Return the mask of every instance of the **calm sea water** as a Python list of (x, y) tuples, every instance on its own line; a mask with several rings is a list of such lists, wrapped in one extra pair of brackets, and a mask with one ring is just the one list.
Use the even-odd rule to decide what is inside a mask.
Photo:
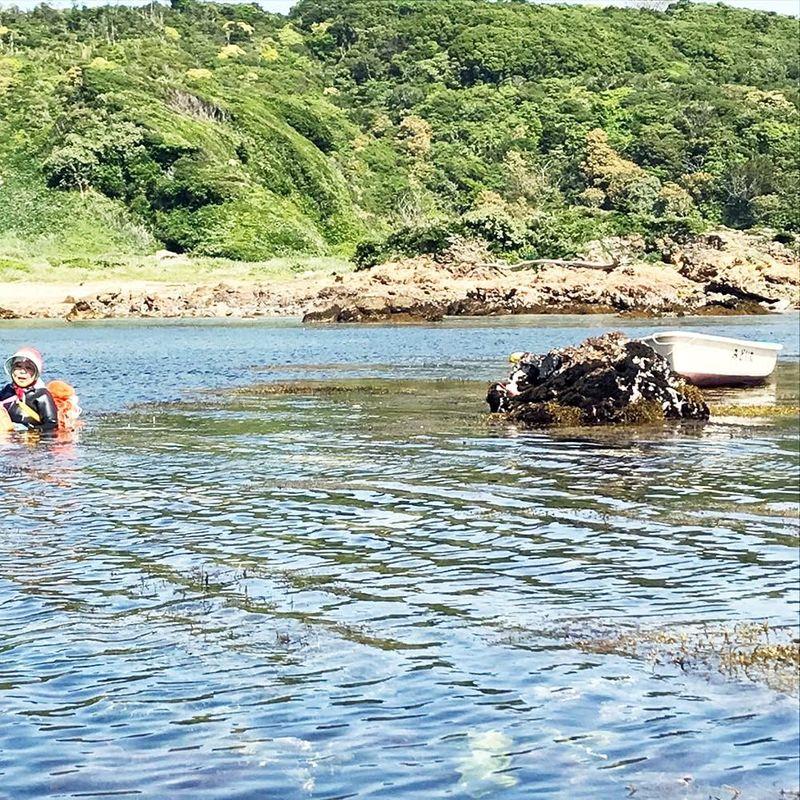
[[(764, 620), (783, 625), (798, 622), (798, 420), (732, 421), (626, 432), (524, 433), (489, 423), (482, 400), (486, 381), (505, 375), (505, 354), (519, 349), (544, 350), (613, 328), (640, 334), (667, 325), (784, 343), (776, 384), (726, 399), (797, 404), (798, 319), (795, 315), (623, 325), (618, 318), (568, 317), (462, 320), (426, 327), (304, 327), (289, 321), (179, 323), (1, 324), (2, 351), (33, 343), (45, 351), (49, 374), (75, 382), (85, 408), (86, 427), (74, 442), (34, 442), (19, 436), (0, 441), (0, 795), (10, 799), (96, 797), (219, 800), (318, 798), (733, 798), (787, 797), (798, 790), (798, 700), (757, 681), (588, 649), (558, 630), (645, 626), (694, 631), (699, 624)], [(249, 386), (276, 381), (312, 382), (317, 391), (269, 395)]]

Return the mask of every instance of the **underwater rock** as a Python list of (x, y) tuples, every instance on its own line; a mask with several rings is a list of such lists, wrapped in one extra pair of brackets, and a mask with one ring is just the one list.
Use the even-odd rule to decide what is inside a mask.
[(505, 412), (509, 419), (530, 428), (606, 424), (643, 424), (672, 419), (708, 419), (709, 409), (700, 390), (686, 383), (670, 369), (667, 361), (644, 343), (629, 339), (620, 333), (614, 332), (586, 340), (578, 346), (555, 349), (543, 355), (520, 353), (512, 357), (516, 364), (507, 382), (491, 384), (486, 399), (492, 412)]
[(458, 785), (459, 792), (475, 797), (479, 797), (496, 793), (498, 789), (515, 787), (520, 779), (511, 773), (512, 761), (510, 754), (514, 748), (514, 742), (508, 735), (496, 730), (487, 731), (471, 731), (467, 733), (468, 753), (460, 759), (456, 767), (461, 776)]

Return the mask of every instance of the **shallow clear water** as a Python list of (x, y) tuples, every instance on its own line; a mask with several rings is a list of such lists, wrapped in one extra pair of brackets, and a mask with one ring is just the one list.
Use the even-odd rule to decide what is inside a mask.
[[(46, 352), (50, 374), (71, 378), (80, 389), (88, 425), (75, 442), (0, 440), (0, 797), (281, 798), (640, 798), (775, 797), (798, 788), (797, 701), (763, 683), (586, 649), (557, 633), (561, 626), (631, 625), (687, 627), (745, 620), (798, 623), (797, 419), (735, 420), (634, 431), (524, 433), (489, 422), (482, 401), (485, 381), (504, 375), (504, 354), (519, 349), (543, 350), (615, 327), (639, 334), (665, 323), (622, 325), (617, 317), (460, 320), (430, 327), (302, 327), (292, 322), (0, 326), (3, 351), (34, 342)], [(776, 385), (720, 398), (797, 404), (798, 317), (677, 320), (673, 326), (784, 343)], [(269, 395), (246, 387), (261, 382), (300, 381), (341, 390)]]

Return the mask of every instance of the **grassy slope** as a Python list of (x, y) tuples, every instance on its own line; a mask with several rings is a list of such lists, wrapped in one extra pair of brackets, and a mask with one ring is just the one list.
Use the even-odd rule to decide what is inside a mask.
[[(235, 39), (224, 26), (231, 21), (211, 6), (208, 19), (171, 20), (184, 31), (165, 25), (163, 8), (150, 12), (122, 8), (59, 14), (5, 16), (17, 37), (13, 47), (7, 32), (0, 45), (0, 181), (0, 270), (7, 275), (41, 272), (42, 265), (93, 261), (108, 266), (108, 254), (136, 257), (170, 244), (171, 233), (195, 235), (191, 249), (198, 255), (258, 262), (285, 253), (304, 253), (309, 257), (346, 251), (361, 231), (360, 217), (351, 200), (348, 183), (335, 159), (287, 123), (314, 105), (314, 122), (327, 120), (345, 142), (351, 126), (343, 114), (323, 97), (318, 70), (300, 53), (297, 38), (280, 33), (287, 20), (259, 12), (253, 29), (239, 29), (241, 55), (219, 58), (228, 38)], [(169, 198), (142, 213), (135, 196), (106, 196), (91, 186), (65, 191), (49, 186), (43, 165), (54, 150), (95, 143), (116, 122), (134, 126), (149, 139), (145, 147), (170, 149), (183, 155), (183, 162), (143, 165), (156, 170), (157, 188), (147, 184), (144, 192)], [(223, 197), (211, 202), (181, 202), (180, 194), (197, 190), (223, 188)], [(278, 66), (260, 56), (266, 46), (278, 51)], [(171, 174), (181, 169), (189, 176), (182, 181)], [(130, 172), (124, 172), (124, 181), (132, 184)], [(170, 207), (170, 193), (180, 196)], [(83, 120), (94, 117), (91, 130)]]
[[(721, 220), (730, 165), (766, 158), (773, 176), (756, 190), (774, 198), (783, 191), (780, 176), (792, 170), (791, 145), (797, 133), (796, 23), (753, 12), (690, 8), (671, 16), (615, 10), (540, 7), (458, 0), (302, 0), (289, 20), (252, 7), (190, 4), (188, 10), (111, 8), (0, 14), (0, 276), (65, 275), (94, 268), (122, 273), (165, 269), (143, 256), (165, 245), (193, 252), (204, 260), (196, 267), (238, 274), (234, 260), (271, 265), (245, 269), (288, 273), (301, 262), (269, 261), (286, 254), (346, 257), (360, 238), (409, 223), (479, 213), (487, 191), (500, 202), (509, 223), (534, 230), (534, 248), (570, 248), (579, 239), (618, 224), (637, 225), (628, 212), (614, 208), (587, 213), (580, 204), (582, 158), (588, 131), (600, 126), (618, 152), (663, 182), (681, 181), (686, 170), (709, 175), (713, 191), (697, 201), (703, 221)], [(82, 189), (53, 189), (53, 162), (71, 165), (98, 161)], [(420, 118), (430, 129), (417, 139), (406, 119)], [(509, 155), (520, 154), (525, 168), (510, 169)]]

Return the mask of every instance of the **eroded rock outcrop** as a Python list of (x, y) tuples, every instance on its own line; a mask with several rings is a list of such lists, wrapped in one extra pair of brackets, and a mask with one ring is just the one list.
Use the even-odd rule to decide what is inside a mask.
[[(309, 303), (310, 320), (323, 311), (326, 321), (333, 321), (335, 306), (342, 310), (338, 321), (371, 320), (357, 310), (365, 298), (384, 296), (388, 306), (393, 295), (411, 296), (419, 306), (440, 306), (449, 316), (555, 313), (629, 313), (651, 315), (670, 314), (763, 313), (800, 304), (800, 262), (791, 250), (767, 239), (737, 231), (717, 231), (682, 245), (667, 240), (661, 243), (663, 261), (653, 262), (642, 237), (615, 237), (590, 243), (579, 260), (568, 266), (561, 262), (531, 262), (533, 268), (518, 269), (494, 261), (491, 255), (460, 242), (438, 256), (420, 256), (392, 261), (362, 272), (342, 276), (333, 284), (324, 287)], [(582, 264), (608, 265), (594, 270)]]
[(349, 322), (402, 323), (434, 322), (443, 320), (444, 311), (439, 304), (422, 302), (407, 298), (391, 298), (369, 297), (361, 300), (347, 302), (343, 305), (336, 303), (323, 309), (306, 313), (303, 318), (303, 323), (344, 323)]
[(555, 349), (543, 355), (529, 353), (515, 354), (516, 365), (508, 381), (491, 385), (486, 398), (492, 412), (505, 412), (509, 419), (526, 427), (572, 426), (614, 423), (639, 424), (674, 419), (708, 419), (709, 411), (700, 390), (687, 384), (671, 370), (666, 360), (644, 343), (629, 339), (620, 333), (615, 332), (586, 340), (578, 346)]
[(724, 229), (695, 237), (690, 243), (679, 245), (666, 243), (664, 257), (676, 266), (681, 275), (702, 286), (707, 295), (727, 296), (740, 301), (783, 307), (800, 305), (800, 263), (797, 252), (782, 244), (757, 235), (734, 230)]
[[(75, 298), (66, 316), (71, 320), (117, 317), (246, 317), (266, 315), (303, 315), (306, 322), (394, 322), (435, 321), (443, 316), (560, 313), (618, 313), (651, 315), (674, 314), (758, 313), (800, 306), (800, 262), (793, 250), (769, 239), (738, 231), (723, 230), (699, 236), (687, 244), (666, 240), (660, 243), (662, 261), (654, 263), (642, 237), (609, 238), (590, 243), (577, 262), (531, 262), (532, 268), (518, 268), (497, 262), (490, 252), (472, 241), (455, 241), (445, 253), (395, 260), (367, 270), (335, 275), (313, 274), (287, 281), (260, 284), (168, 286), (133, 290), (106, 291)], [(21, 316), (37, 316), (11, 309)], [(594, 262), (603, 269), (586, 267)]]
[[(292, 298), (259, 286), (232, 286), (225, 283), (215, 285), (178, 287), (167, 287), (159, 291), (111, 291), (76, 300), (66, 315), (68, 321), (134, 317), (172, 318), (181, 317), (249, 317), (280, 314), (285, 308), (285, 313), (298, 313), (300, 309), (296, 303), (292, 305)], [(301, 303), (305, 303), (308, 297), (303, 297)]]

